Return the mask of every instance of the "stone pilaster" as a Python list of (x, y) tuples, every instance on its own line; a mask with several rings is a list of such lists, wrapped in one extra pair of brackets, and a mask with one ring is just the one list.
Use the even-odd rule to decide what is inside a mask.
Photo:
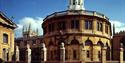
[(120, 63), (123, 63), (123, 59), (124, 53), (123, 55), (124, 49), (122, 48), (120, 48)]
[(86, 61), (86, 51), (84, 43), (81, 48), (81, 53), (80, 58), (81, 56), (81, 61), (84, 62)]
[(27, 63), (31, 63), (31, 52), (30, 45), (27, 45), (26, 56), (26, 61)]
[(65, 63), (65, 50), (64, 43), (61, 43), (60, 50), (60, 61), (63, 63)]
[(93, 61), (99, 61), (98, 54), (97, 46), (95, 45), (93, 45)]
[(105, 34), (105, 22), (102, 23), (103, 27), (103, 34)]
[(44, 43), (42, 43), (41, 56), (42, 61), (47, 61), (47, 50)]
[(16, 61), (19, 61), (19, 48), (20, 47), (16, 46)]
[(94, 19), (93, 22), (93, 32), (95, 35), (97, 28), (96, 24), (97, 26), (96, 21), (96, 19)]
[(80, 21), (80, 32), (84, 32), (84, 20), (80, 20), (79, 23)]
[(102, 50), (102, 63), (106, 63), (106, 51), (107, 47), (103, 47)]

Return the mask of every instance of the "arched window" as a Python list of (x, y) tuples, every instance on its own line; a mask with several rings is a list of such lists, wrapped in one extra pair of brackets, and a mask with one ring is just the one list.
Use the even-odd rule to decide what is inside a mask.
[(87, 50), (86, 53), (86, 58), (90, 58), (91, 60), (93, 52), (92, 51), (93, 48), (91, 47), (93, 46), (92, 41), (90, 41), (89, 39), (85, 41), (85, 47), (87, 47), (86, 50)]
[(88, 40), (86, 42), (85, 40), (85, 45), (88, 46), (92, 46), (92, 44), (93, 46), (92, 41)]
[(97, 45), (103, 47), (105, 45), (100, 41), (98, 41)]
[(75, 39), (74, 38), (71, 42), (72, 45), (78, 45), (79, 43), (79, 41)]

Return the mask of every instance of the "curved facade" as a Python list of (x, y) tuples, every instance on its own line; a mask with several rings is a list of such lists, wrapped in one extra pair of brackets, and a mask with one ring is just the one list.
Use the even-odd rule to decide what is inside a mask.
[[(110, 53), (111, 46), (110, 42), (111, 36), (111, 23), (110, 23), (108, 18), (104, 15), (100, 13), (94, 11), (80, 10), (66, 10), (68, 11), (56, 12), (52, 14), (47, 16), (44, 20), (42, 27), (44, 31), (44, 42), (48, 50), (47, 51), (47, 60), (60, 60), (59, 57), (59, 47), (62, 42), (65, 44), (66, 53), (64, 54), (66, 55), (65, 57), (66, 61), (85, 61), (82, 59), (86, 58), (86, 61), (100, 61), (101, 59), (102, 48), (103, 46), (107, 46), (107, 50), (106, 57), (108, 61), (110, 59), (111, 51)], [(85, 48), (86, 52), (85, 51), (86, 56), (85, 58), (82, 54), (82, 50), (83, 46)]]

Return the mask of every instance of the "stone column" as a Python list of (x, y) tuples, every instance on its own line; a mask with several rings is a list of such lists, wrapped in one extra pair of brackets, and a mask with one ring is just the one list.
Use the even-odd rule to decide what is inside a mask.
[(120, 51), (120, 63), (124, 63), (123, 60), (123, 59), (124, 53), (123, 55), (124, 50), (121, 46)]
[(82, 46), (81, 58), (81, 61), (84, 62), (86, 62), (86, 51), (84, 43)]
[(65, 50), (64, 43), (61, 43), (60, 50), (60, 61), (63, 63), (65, 63)]
[(47, 50), (44, 43), (42, 43), (41, 56), (42, 61), (47, 61)]
[(26, 59), (27, 63), (31, 63), (31, 52), (30, 45), (27, 45), (26, 55)]
[(16, 46), (16, 62), (19, 61), (19, 48), (20, 47)]
[(102, 63), (106, 63), (106, 51), (107, 47), (103, 47), (102, 50)]
[(93, 45), (93, 61), (99, 61), (98, 54), (97, 46), (95, 45)]

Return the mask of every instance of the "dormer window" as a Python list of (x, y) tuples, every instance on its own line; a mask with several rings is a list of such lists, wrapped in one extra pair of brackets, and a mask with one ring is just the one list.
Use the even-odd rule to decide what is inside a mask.
[(73, 0), (73, 5), (77, 4), (76, 3), (75, 0)]
[(4, 32), (3, 37), (3, 43), (8, 43), (8, 34), (5, 34)]

